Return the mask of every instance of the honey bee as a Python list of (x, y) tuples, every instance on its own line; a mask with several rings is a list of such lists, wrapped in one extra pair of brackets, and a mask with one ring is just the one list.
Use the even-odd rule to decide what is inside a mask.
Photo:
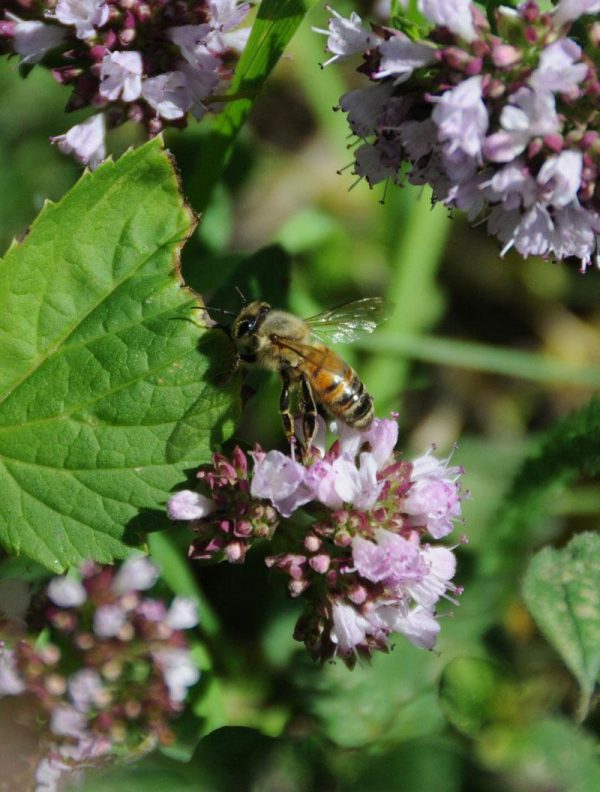
[(290, 399), (291, 390), (298, 389), (303, 438), (300, 444), (304, 458), (308, 455), (316, 432), (317, 405), (321, 406), (326, 413), (354, 428), (361, 429), (369, 428), (374, 416), (373, 399), (352, 367), (324, 343), (350, 343), (365, 333), (371, 333), (389, 312), (392, 305), (381, 298), (367, 298), (345, 304), (303, 320), (289, 312), (274, 309), (267, 302), (255, 301), (244, 306), (227, 330), (236, 350), (235, 367), (241, 364), (278, 372), (283, 380), (279, 408), (286, 437), (291, 443), (295, 436), (294, 421)]

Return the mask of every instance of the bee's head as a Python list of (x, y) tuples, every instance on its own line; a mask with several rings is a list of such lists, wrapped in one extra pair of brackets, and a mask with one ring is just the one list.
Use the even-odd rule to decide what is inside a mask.
[(254, 338), (263, 321), (271, 310), (271, 306), (267, 302), (254, 301), (243, 308), (232, 323), (230, 330), (231, 337), (235, 344), (241, 346), (248, 348), (255, 345)]

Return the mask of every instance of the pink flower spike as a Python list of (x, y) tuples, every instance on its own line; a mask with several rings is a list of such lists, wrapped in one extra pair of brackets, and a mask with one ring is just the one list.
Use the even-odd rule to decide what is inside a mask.
[(75, 25), (77, 38), (84, 39), (97, 35), (97, 28), (102, 26), (108, 21), (109, 13), (109, 8), (105, 0), (58, 0), (55, 13), (56, 18), (65, 25)]
[(80, 581), (72, 577), (63, 576), (53, 578), (47, 588), (47, 593), (49, 598), (52, 602), (60, 607), (66, 608), (77, 607), (86, 602), (87, 598), (86, 590)]
[(171, 497), (167, 503), (167, 515), (172, 520), (194, 520), (203, 519), (212, 513), (217, 507), (214, 501), (210, 498), (206, 497), (201, 494), (191, 490), (181, 490)]
[(142, 75), (142, 58), (140, 53), (135, 51), (126, 51), (124, 52), (112, 52), (106, 55), (102, 61), (100, 76), (100, 86), (99, 91), (102, 96), (114, 102), (120, 98), (126, 102), (132, 102), (141, 95)]
[(85, 121), (72, 127), (67, 133), (49, 138), (52, 143), (56, 143), (61, 151), (66, 154), (72, 154), (82, 163), (90, 166), (92, 170), (98, 167), (106, 157), (105, 136), (105, 120), (103, 112), (90, 117)]

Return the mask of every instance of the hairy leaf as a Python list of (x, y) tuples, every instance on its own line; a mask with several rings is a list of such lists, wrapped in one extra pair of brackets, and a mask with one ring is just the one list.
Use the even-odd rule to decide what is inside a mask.
[(178, 271), (178, 251), (195, 224), (190, 210), (183, 203), (176, 174), (157, 140), (84, 176), (58, 205), (46, 204), (24, 241), (11, 247), (0, 266), (0, 476), (3, 496), (0, 503), (0, 540), (10, 553), (24, 554), (57, 572), (88, 557), (104, 562), (126, 555), (138, 532), (161, 523), (163, 506), (170, 490), (183, 476), (183, 471), (207, 459), (211, 448), (231, 430), (235, 410), (232, 392), (212, 382), (229, 355), (219, 334), (200, 331), (193, 295), (181, 287)]
[(536, 451), (527, 458), (516, 474), (512, 487), (507, 494), (502, 508), (495, 522), (494, 539), (499, 551), (492, 557), (488, 557), (483, 573), (493, 576), (503, 570), (512, 575), (515, 560), (520, 557), (523, 547), (530, 543), (532, 530), (545, 521), (552, 497), (570, 483), (580, 477), (597, 477), (600, 473), (600, 399), (596, 397), (586, 407), (562, 420), (542, 438)]
[(576, 535), (564, 549), (545, 548), (534, 557), (524, 580), (523, 593), (528, 608), (546, 637), (555, 648), (578, 681), (581, 688), (581, 698), (579, 714), (582, 719), (587, 715), (591, 698), (600, 674), (600, 535), (589, 533)]

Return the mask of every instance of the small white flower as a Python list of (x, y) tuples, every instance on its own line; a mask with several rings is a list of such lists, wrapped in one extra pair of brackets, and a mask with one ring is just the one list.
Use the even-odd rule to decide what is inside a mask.
[(167, 514), (170, 519), (175, 520), (189, 520), (202, 519), (210, 514), (216, 509), (216, 505), (213, 500), (201, 494), (191, 490), (181, 490), (169, 499), (167, 506)]
[(77, 579), (66, 576), (52, 578), (47, 588), (47, 593), (52, 602), (60, 607), (68, 608), (81, 606), (87, 599), (87, 593), (82, 583)]
[(170, 648), (156, 651), (154, 656), (161, 670), (171, 698), (174, 702), (179, 703), (185, 699), (188, 688), (194, 685), (200, 678), (200, 671), (187, 650), (183, 649)]
[(362, 53), (381, 41), (379, 37), (362, 27), (362, 21), (359, 15), (352, 11), (350, 18), (345, 18), (330, 7), (325, 6), (333, 16), (329, 19), (329, 29), (325, 30), (312, 27), (315, 32), (328, 36), (327, 48), (334, 56), (322, 65), (326, 66), (343, 58)]
[(55, 12), (56, 18), (65, 25), (75, 25), (77, 38), (84, 39), (89, 38), (95, 35), (98, 28), (102, 26), (107, 22), (109, 15), (109, 8), (105, 0), (59, 0)]
[(141, 95), (142, 73), (142, 58), (140, 53), (135, 51), (109, 52), (102, 60), (100, 75), (100, 94), (111, 101), (115, 101), (121, 98), (126, 102), (132, 102)]
[(105, 121), (104, 114), (99, 113), (81, 123), (74, 126), (65, 134), (51, 137), (51, 142), (57, 144), (61, 151), (67, 154), (73, 154), (81, 163), (89, 165), (91, 169), (97, 168), (106, 157), (105, 136)]
[(250, 7), (250, 3), (237, 4), (237, 0), (208, 0), (208, 4), (211, 12), (211, 25), (216, 28), (225, 31), (240, 24), (249, 11)]
[(0, 641), (0, 697), (7, 695), (17, 695), (25, 691), (26, 687), (24, 682), (20, 677), (17, 671), (13, 650), (4, 649)]
[(379, 70), (373, 76), (378, 79), (392, 76), (396, 77), (394, 85), (404, 82), (410, 78), (414, 70), (431, 63), (434, 59), (434, 48), (428, 45), (412, 41), (400, 32), (381, 43), (378, 48), (381, 55)]
[(556, 26), (562, 26), (584, 15), (588, 14), (597, 13), (600, 9), (600, 0), (560, 0), (560, 1), (554, 12), (553, 18)]
[(111, 638), (117, 636), (121, 628), (126, 623), (126, 612), (117, 604), (106, 604), (98, 607), (94, 613), (93, 628), (95, 634), (101, 638)]
[(576, 200), (577, 194), (580, 187), (583, 164), (582, 152), (566, 150), (555, 156), (548, 157), (542, 166), (537, 176), (536, 180), (541, 189), (540, 201), (561, 208)]
[(352, 606), (336, 602), (332, 609), (332, 627), (330, 633), (330, 638), (333, 643), (337, 645), (338, 650), (343, 657), (351, 653), (357, 645), (364, 641), (367, 634), (372, 632), (371, 626), (368, 620), (363, 616)]
[(472, 3), (468, 0), (419, 0), (418, 7), (422, 14), (430, 21), (436, 25), (445, 27), (467, 41), (471, 41), (477, 37), (473, 24), (472, 13)]
[(178, 596), (173, 600), (166, 617), (166, 622), (173, 630), (181, 630), (193, 628), (198, 624), (198, 611), (196, 602), (190, 598), (182, 596)]
[(77, 710), (84, 713), (88, 711), (92, 705), (99, 705), (103, 703), (107, 692), (102, 682), (102, 680), (98, 672), (92, 669), (81, 669), (68, 677), (67, 686), (70, 698)]
[(528, 81), (533, 88), (539, 91), (550, 91), (568, 93), (576, 90), (580, 82), (585, 79), (589, 69), (585, 63), (576, 63), (581, 57), (581, 48), (572, 40), (564, 38), (556, 41), (545, 48), (541, 53), (538, 66), (531, 74)]
[(53, 733), (59, 736), (66, 736), (76, 738), (80, 738), (85, 735), (86, 719), (84, 715), (73, 707), (65, 706), (59, 706), (53, 710), (50, 723), (50, 727)]
[(509, 162), (525, 150), (531, 138), (550, 134), (559, 131), (560, 124), (556, 111), (554, 95), (548, 91), (537, 91), (527, 87), (522, 87), (511, 98), (511, 104), (506, 105), (501, 112), (500, 122), (503, 129), (489, 136), (485, 141), (484, 150), (487, 158), (494, 162)]
[(124, 562), (115, 576), (112, 585), (113, 590), (120, 595), (131, 591), (140, 591), (149, 589), (155, 584), (160, 574), (160, 570), (148, 557), (139, 555), (128, 559)]
[(13, 39), (15, 51), (21, 56), (23, 63), (37, 63), (45, 56), (47, 52), (59, 45), (65, 39), (65, 31), (56, 25), (49, 25), (40, 21), (30, 20), (22, 20), (7, 12), (6, 17), (15, 21)]

